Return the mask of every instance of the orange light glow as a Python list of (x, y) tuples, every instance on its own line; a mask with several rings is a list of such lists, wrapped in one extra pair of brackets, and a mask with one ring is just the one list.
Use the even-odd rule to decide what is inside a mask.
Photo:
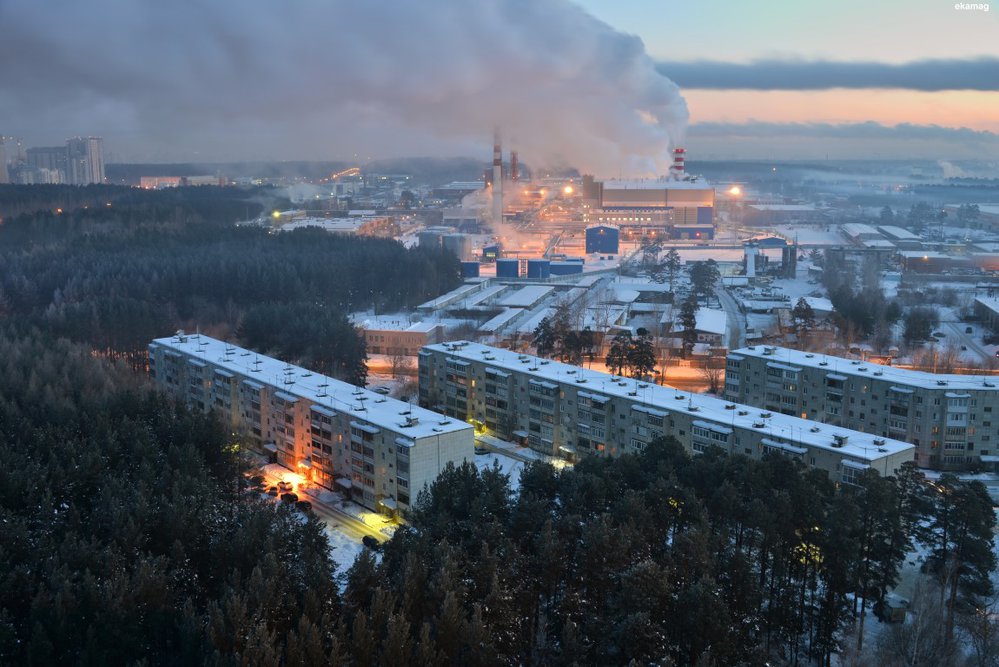
[(729, 194), (733, 196), (738, 196), (742, 194), (742, 190), (740, 186), (736, 185), (731, 187), (728, 191)]
[(571, 195), (574, 191), (574, 188), (570, 185), (566, 185), (563, 189), (563, 193), (567, 195)]

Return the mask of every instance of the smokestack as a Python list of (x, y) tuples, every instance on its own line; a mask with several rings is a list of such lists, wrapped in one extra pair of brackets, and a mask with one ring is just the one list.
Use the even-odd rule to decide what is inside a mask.
[(510, 154), (510, 178), (512, 182), (519, 182), (519, 169), (518, 154), (516, 150), (512, 150)]
[(675, 148), (673, 151), (674, 156), (671, 171), (671, 177), (675, 180), (682, 180), (685, 175), (684, 165), (685, 153), (685, 148)]
[(503, 205), (503, 197), (502, 158), (499, 129), (497, 127), (494, 131), (493, 170), (492, 197), (492, 218), (495, 223), (502, 223)]

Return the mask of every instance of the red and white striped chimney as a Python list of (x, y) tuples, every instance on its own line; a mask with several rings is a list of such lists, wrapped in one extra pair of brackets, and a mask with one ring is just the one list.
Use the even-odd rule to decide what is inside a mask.
[(684, 176), (685, 172), (684, 168), (685, 152), (685, 148), (675, 148), (673, 151), (673, 163), (671, 169), (671, 176), (677, 180), (681, 180)]

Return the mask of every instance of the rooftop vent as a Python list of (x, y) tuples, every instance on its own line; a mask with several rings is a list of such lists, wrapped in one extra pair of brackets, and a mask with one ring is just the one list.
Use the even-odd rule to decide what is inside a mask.
[(753, 423), (753, 427), (756, 428), (762, 428), (766, 425), (765, 424), (764, 422), (759, 421)]
[(819, 432), (820, 431), (819, 427), (815, 426), (814, 426), (810, 428), (810, 432), (815, 433)]
[(947, 385), (947, 381), (943, 380), (938, 380), (937, 383), (938, 386), (945, 386)]
[(822, 361), (823, 362), (819, 362), (819, 366), (827, 366), (829, 365), (828, 362)]
[(736, 409), (736, 405), (734, 404), (727, 404), (723, 407), (727, 410), (732, 410)]
[(772, 417), (772, 413), (768, 412), (760, 412), (760, 417), (765, 419), (768, 418)]
[(736, 413), (740, 416), (746, 416), (750, 413), (749, 412), (745, 410), (741, 410)]
[(815, 355), (811, 353), (808, 353), (804, 356), (807, 358), (813, 358)]
[(838, 448), (843, 447), (847, 442), (848, 436), (840, 434), (834, 434), (833, 437), (833, 441), (832, 446)]
[(878, 370), (880, 371), (875, 371), (874, 374), (876, 376), (883, 376), (883, 371)]

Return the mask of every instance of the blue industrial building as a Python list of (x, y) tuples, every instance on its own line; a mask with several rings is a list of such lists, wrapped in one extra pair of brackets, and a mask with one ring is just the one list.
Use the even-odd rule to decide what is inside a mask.
[(550, 277), (551, 273), (551, 261), (546, 259), (529, 259), (527, 262), (527, 277), (535, 279), (546, 279)]
[(461, 273), (463, 278), (473, 278), (480, 277), (480, 266), (479, 262), (469, 261), (463, 261), (461, 264)]
[(501, 258), (496, 260), (496, 276), (499, 278), (518, 278), (519, 276), (520, 263), (519, 259), (513, 258)]
[(596, 225), (587, 228), (585, 234), (585, 252), (588, 254), (596, 253), (603, 254), (618, 254), (620, 242), (620, 228), (610, 225)]

